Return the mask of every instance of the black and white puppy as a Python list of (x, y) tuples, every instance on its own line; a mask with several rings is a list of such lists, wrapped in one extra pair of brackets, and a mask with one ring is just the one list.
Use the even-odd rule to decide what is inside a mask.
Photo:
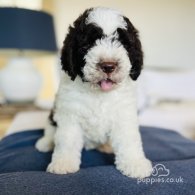
[(137, 178), (143, 178), (149, 176), (152, 171), (152, 164), (144, 155), (141, 138), (138, 126), (136, 102), (135, 81), (140, 74), (143, 62), (143, 55), (140, 42), (138, 36), (138, 32), (131, 23), (128, 18), (124, 17), (121, 13), (115, 10), (107, 8), (98, 7), (86, 10), (69, 28), (69, 31), (65, 39), (61, 57), (62, 70), (63, 70), (62, 76), (54, 107), (50, 115), (48, 123), (43, 136), (36, 144), (36, 147), (39, 151), (46, 152), (54, 149), (52, 160), (47, 169), (48, 172), (60, 174), (72, 173), (78, 171), (81, 161), (81, 152), (82, 148), (91, 149), (98, 148), (102, 150), (108, 150), (108, 143), (114, 153), (116, 168), (121, 171), (124, 175)]

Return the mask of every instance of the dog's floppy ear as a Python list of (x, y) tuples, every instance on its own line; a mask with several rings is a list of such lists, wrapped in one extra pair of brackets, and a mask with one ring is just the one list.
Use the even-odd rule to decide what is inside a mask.
[(86, 27), (85, 20), (87, 18), (88, 14), (91, 9), (88, 9), (74, 22), (73, 27), (71, 26), (70, 25), (68, 33), (63, 43), (63, 47), (61, 53), (61, 62), (62, 68), (71, 78), (71, 80), (74, 80), (81, 70), (80, 71), (79, 65), (75, 63), (74, 54), (74, 50), (77, 44), (76, 41), (77, 41), (77, 37), (76, 36), (81, 33), (81, 30), (82, 32), (85, 25)]
[(76, 77), (76, 73), (74, 71), (74, 67), (72, 55), (73, 51), (74, 33), (75, 29), (74, 28), (70, 26), (69, 29), (69, 31), (63, 43), (63, 47), (61, 53), (61, 62), (62, 68), (71, 78), (71, 80), (74, 80)]
[(130, 71), (130, 77), (134, 80), (136, 80), (140, 74), (142, 69), (143, 63), (143, 55), (141, 43), (139, 39), (138, 32), (129, 20), (128, 18), (124, 17), (124, 19), (127, 25), (127, 30), (119, 28), (118, 27), (117, 31), (119, 35), (119, 38), (121, 42), (127, 51), (129, 56), (132, 67)]

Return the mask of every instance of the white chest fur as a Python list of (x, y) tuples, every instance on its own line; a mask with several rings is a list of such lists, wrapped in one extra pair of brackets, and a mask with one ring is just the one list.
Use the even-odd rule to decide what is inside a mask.
[(136, 108), (135, 104), (134, 89), (132, 81), (128, 80), (124, 82), (121, 86), (114, 90), (109, 92), (103, 92), (99, 90), (91, 88), (88, 83), (83, 83), (79, 78), (72, 82), (65, 75), (61, 83), (60, 89), (57, 95), (56, 108), (56, 114), (57, 120), (71, 121), (71, 120), (78, 124), (82, 130), (85, 141), (89, 146), (91, 142), (94, 143), (101, 144), (106, 142), (109, 136), (110, 131), (117, 126), (117, 121), (125, 119), (129, 117), (129, 120), (131, 120), (131, 113), (133, 108), (133, 113)]

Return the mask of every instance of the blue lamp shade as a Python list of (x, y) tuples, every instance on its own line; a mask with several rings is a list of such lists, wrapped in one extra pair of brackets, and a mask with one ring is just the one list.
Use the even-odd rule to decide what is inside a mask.
[(56, 41), (52, 15), (44, 12), (18, 8), (0, 8), (0, 49), (7, 49), (30, 50), (35, 50), (49, 52), (53, 52), (57, 51)]

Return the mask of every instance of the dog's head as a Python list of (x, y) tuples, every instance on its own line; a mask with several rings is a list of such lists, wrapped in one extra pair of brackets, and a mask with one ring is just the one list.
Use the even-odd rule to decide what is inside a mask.
[(69, 31), (65, 39), (61, 57), (62, 68), (71, 78), (73, 81), (79, 75), (84, 82), (89, 82), (94, 86), (96, 86), (105, 91), (111, 90), (125, 79), (130, 76), (132, 80), (136, 80), (140, 74), (143, 62), (143, 54), (138, 36), (138, 32), (127, 17), (122, 16), (120, 12), (110, 9), (97, 7), (99, 8), (92, 8), (87, 10), (74, 22), (73, 26), (69, 26)]

